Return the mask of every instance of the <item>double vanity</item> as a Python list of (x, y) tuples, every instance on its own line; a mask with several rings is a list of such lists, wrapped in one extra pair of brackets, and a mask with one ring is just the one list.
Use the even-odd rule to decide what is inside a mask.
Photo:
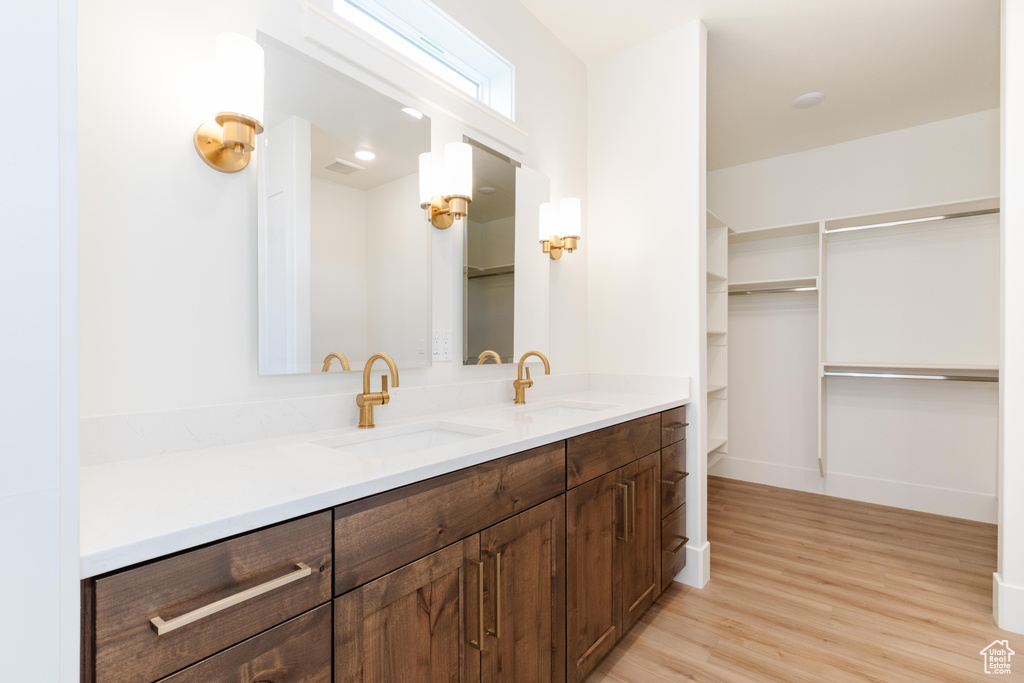
[(346, 428), (103, 464), (82, 471), (83, 682), (191, 681), (582, 681), (685, 565), (686, 390), (655, 394), (595, 390), (548, 396), (522, 405), (498, 404), (389, 421), (379, 412), (377, 429)]

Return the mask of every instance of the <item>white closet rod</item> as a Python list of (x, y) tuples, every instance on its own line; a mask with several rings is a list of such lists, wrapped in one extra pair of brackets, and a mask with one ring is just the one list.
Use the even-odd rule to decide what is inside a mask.
[(812, 286), (807, 286), (805, 287), (795, 287), (773, 288), (733, 291), (728, 292), (729, 296), (776, 293), (805, 292), (817, 291), (817, 288)]
[(1000, 213), (1000, 209), (986, 209), (981, 210), (958, 213), (920, 218), (886, 222), (868, 225), (829, 229), (824, 230), (825, 234), (830, 234), (896, 226), (955, 219)]
[(905, 379), (938, 380), (945, 381), (997, 382), (999, 377), (983, 376), (961, 375), (936, 375), (914, 374), (890, 373), (860, 372), (847, 372), (825, 371), (824, 376), (864, 378)]

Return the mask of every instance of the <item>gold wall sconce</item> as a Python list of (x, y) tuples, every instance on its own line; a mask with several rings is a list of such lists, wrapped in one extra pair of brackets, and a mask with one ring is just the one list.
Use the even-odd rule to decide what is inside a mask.
[(579, 198), (564, 198), (556, 205), (550, 202), (541, 204), (540, 209), (539, 236), (543, 253), (547, 253), (552, 260), (557, 260), (562, 257), (563, 251), (571, 253), (578, 247), (578, 242), (581, 238), (581, 203)]
[(468, 206), (472, 201), (473, 172), (472, 167), (472, 147), (465, 143), (455, 142), (446, 144), (443, 157), (430, 152), (421, 154), (419, 158), (419, 180), (421, 208), (425, 209), (427, 218), (436, 229), (446, 229), (452, 226), (454, 221), (468, 215)]
[(216, 73), (213, 80), (217, 88), (217, 113), (212, 121), (205, 122), (196, 129), (193, 140), (196, 151), (207, 165), (226, 174), (238, 172), (247, 166), (255, 146), (255, 136), (263, 132), (264, 51), (253, 39), (231, 33), (222, 33), (216, 39)]

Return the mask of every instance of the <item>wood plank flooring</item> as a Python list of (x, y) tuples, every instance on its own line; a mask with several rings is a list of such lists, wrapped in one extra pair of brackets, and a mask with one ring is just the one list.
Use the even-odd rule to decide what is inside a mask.
[[(775, 681), (819, 683), (837, 681), (919, 682), (923, 681), (1024, 680), (1024, 636), (997, 629), (991, 614), (992, 575), (996, 567), (996, 526), (736, 481), (710, 477), (708, 503), (712, 579), (702, 591), (674, 583), (599, 667), (586, 683), (655, 683), (665, 681)], [(1018, 655), (1012, 658), (1013, 675), (986, 676), (979, 651), (995, 640), (1007, 639)]]

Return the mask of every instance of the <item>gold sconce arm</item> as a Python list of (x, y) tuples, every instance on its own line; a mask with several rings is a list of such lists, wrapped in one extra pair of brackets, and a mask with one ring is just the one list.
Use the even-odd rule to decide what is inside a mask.
[(552, 235), (550, 239), (541, 241), (543, 253), (549, 254), (550, 260), (559, 260), (562, 256), (564, 252), (571, 253), (578, 248), (578, 237), (571, 236), (562, 238), (557, 235)]
[(468, 215), (468, 205), (472, 201), (469, 197), (456, 195), (446, 196), (436, 195), (429, 204), (421, 205), (427, 212), (427, 218), (435, 228), (444, 230), (452, 226), (456, 220)]
[(338, 352), (332, 352), (326, 356), (323, 363), (322, 372), (328, 372), (333, 360), (336, 359), (340, 362), (343, 371), (350, 371), (350, 365), (346, 356)]
[(254, 118), (238, 113), (222, 112), (217, 114), (214, 121), (208, 121), (200, 125), (194, 133), (194, 147), (204, 162), (212, 168), (225, 173), (232, 173), (240, 171), (248, 165), (255, 146), (255, 137), (264, 131), (262, 124)]

